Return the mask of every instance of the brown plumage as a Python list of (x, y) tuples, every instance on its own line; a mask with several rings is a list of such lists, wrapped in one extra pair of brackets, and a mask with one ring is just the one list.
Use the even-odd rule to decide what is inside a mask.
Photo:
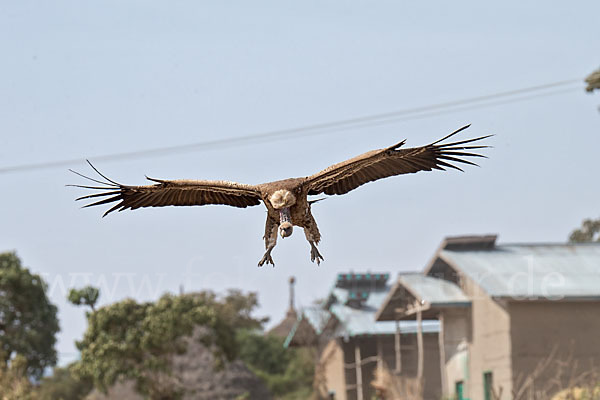
[(83, 207), (116, 203), (105, 212), (104, 216), (112, 212), (145, 207), (184, 206), (220, 204), (243, 208), (264, 203), (268, 211), (264, 237), (266, 251), (258, 265), (274, 264), (271, 253), (276, 244), (278, 231), (283, 238), (292, 235), (293, 225), (304, 228), (305, 235), (311, 247), (311, 261), (319, 263), (323, 258), (316, 247), (321, 237), (310, 209), (312, 201), (308, 200), (307, 195), (342, 195), (368, 182), (396, 175), (451, 168), (463, 171), (455, 163), (477, 165), (464, 157), (486, 157), (471, 151), (490, 146), (470, 145), (492, 135), (444, 144), (442, 142), (470, 126), (467, 125), (433, 143), (421, 147), (402, 149), (404, 141), (383, 149), (371, 151), (332, 166), (309, 177), (296, 178), (256, 185), (249, 185), (225, 181), (187, 180), (164, 180), (147, 178), (155, 184), (143, 186), (122, 185), (101, 174), (90, 162), (90, 166), (106, 181), (90, 178), (74, 171), (73, 172), (100, 185), (96, 186), (68, 185), (101, 191), (97, 193), (80, 197), (75, 200), (100, 199)]

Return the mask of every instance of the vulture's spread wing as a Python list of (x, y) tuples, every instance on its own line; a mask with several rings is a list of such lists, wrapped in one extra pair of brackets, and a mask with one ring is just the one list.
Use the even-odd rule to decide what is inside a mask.
[(468, 157), (486, 157), (472, 152), (473, 150), (485, 148), (490, 146), (471, 145), (471, 143), (479, 141), (493, 135), (491, 135), (450, 143), (440, 144), (445, 140), (470, 126), (468, 125), (431, 144), (417, 148), (399, 149), (406, 141), (403, 141), (393, 146), (383, 149), (371, 151), (337, 164), (333, 165), (318, 173), (307, 178), (307, 184), (309, 188), (309, 195), (324, 193), (330, 195), (339, 195), (344, 194), (366, 183), (391, 176), (412, 173), (420, 171), (443, 170), (450, 168), (461, 170), (455, 163), (477, 165), (465, 158)]
[(94, 199), (100, 199), (83, 207), (87, 207), (112, 203), (117, 203), (102, 216), (104, 216), (115, 210), (135, 209), (145, 207), (184, 206), (219, 204), (243, 208), (260, 204), (260, 194), (254, 186), (225, 181), (187, 180), (163, 180), (147, 178), (157, 184), (142, 186), (129, 186), (120, 184), (109, 179), (103, 175), (90, 163), (90, 165), (105, 181), (90, 178), (74, 171), (73, 172), (100, 185), (98, 186), (68, 185), (100, 191), (93, 194), (80, 197), (75, 200)]

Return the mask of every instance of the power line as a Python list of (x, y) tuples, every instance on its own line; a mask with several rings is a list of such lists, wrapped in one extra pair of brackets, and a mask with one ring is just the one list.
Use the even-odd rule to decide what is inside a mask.
[[(255, 134), (201, 142), (183, 145), (170, 146), (138, 151), (108, 154), (89, 158), (95, 161), (114, 161), (126, 159), (143, 158), (170, 154), (236, 146), (255, 143), (259, 143), (292, 138), (301, 135), (310, 135), (330, 133), (350, 129), (358, 129), (394, 123), (407, 120), (427, 118), (443, 114), (506, 104), (565, 93), (582, 89), (578, 87), (573, 87), (547, 92), (548, 89), (573, 85), (575, 83), (581, 83), (581, 79), (571, 79), (551, 83), (468, 98), (447, 102), (347, 119)], [(0, 168), (0, 174), (4, 174), (67, 166), (82, 162), (86, 158), (76, 158), (45, 162), (24, 164)], [(536, 93), (528, 96), (513, 97), (528, 93)], [(507, 99), (493, 102), (489, 100), (506, 98)]]
[(522, 96), (517, 98), (497, 101), (492, 101), (481, 104), (477, 104), (461, 107), (454, 107), (450, 109), (430, 112), (425, 112), (413, 115), (409, 115), (404, 117), (372, 122), (372, 123), (362, 125), (360, 124), (351, 126), (350, 128), (340, 128), (327, 130), (326, 133), (338, 131), (346, 129), (359, 129), (367, 127), (372, 127), (410, 120), (424, 119), (446, 114), (463, 111), (485, 108), (531, 100), (536, 98), (549, 97), (567, 93), (580, 92), (582, 87), (577, 87), (575, 88), (569, 88), (548, 92), (526, 96)]

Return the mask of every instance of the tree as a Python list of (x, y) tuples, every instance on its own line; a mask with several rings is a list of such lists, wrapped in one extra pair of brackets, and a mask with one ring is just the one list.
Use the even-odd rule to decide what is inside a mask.
[(238, 332), (237, 337), (240, 347), (239, 357), (248, 365), (255, 369), (271, 374), (283, 374), (292, 357), (291, 349), (286, 349), (283, 345), (284, 339), (282, 338), (270, 335), (263, 335), (259, 332), (245, 329)]
[(59, 329), (57, 317), (57, 309), (46, 296), (47, 286), (39, 275), (31, 273), (28, 268), (23, 268), (20, 260), (14, 252), (0, 254), (0, 359), (6, 367), (18, 354), (26, 360), (25, 375), (35, 378), (39, 378), (47, 367), (55, 365), (57, 360), (57, 356), (54, 346), (56, 341), (55, 336)]
[(576, 243), (587, 242), (591, 242), (595, 241), (600, 242), (600, 219), (593, 220), (591, 219), (587, 219), (583, 221), (581, 228), (576, 229), (570, 234), (569, 241)]
[(87, 380), (82, 380), (75, 378), (68, 367), (63, 368), (57, 367), (53, 369), (53, 374), (42, 379), (35, 391), (35, 400), (77, 400), (84, 399), (93, 387), (91, 381)]
[(171, 373), (173, 356), (186, 351), (185, 338), (189, 338), (200, 327), (200, 342), (212, 349), (217, 361), (216, 367), (237, 357), (238, 345), (235, 336), (237, 327), (257, 328), (261, 326), (261, 322), (250, 315), (257, 303), (256, 294), (243, 295), (240, 291), (232, 291), (223, 299), (219, 299), (212, 291), (178, 296), (165, 295), (155, 302), (138, 303), (130, 299), (99, 308), (87, 314), (88, 326), (83, 338), (77, 345), (82, 354), (80, 360), (73, 365), (72, 372), (80, 379), (89, 379), (95, 387), (105, 392), (119, 380), (133, 380), (137, 391), (151, 399), (177, 399), (183, 396), (183, 389)]
[(68, 299), (72, 304), (77, 305), (86, 305), (90, 307), (92, 311), (95, 311), (95, 305), (98, 299), (99, 295), (99, 289), (91, 286), (87, 286), (79, 290), (75, 289), (71, 289), (68, 295)]
[(27, 368), (27, 360), (23, 355), (18, 355), (7, 365), (0, 365), (0, 399), (5, 400), (37, 400), (33, 393), (33, 387), (26, 374)]
[(600, 90), (600, 68), (589, 75), (585, 80), (586, 84), (587, 84), (586, 91), (591, 92), (594, 90)]
[(587, 87), (586, 85), (586, 90), (587, 92), (591, 92), (595, 90), (600, 90), (600, 68), (589, 75), (585, 80)]
[(270, 335), (263, 335), (255, 331), (243, 330), (238, 332), (237, 336), (240, 347), (240, 352), (239, 356), (253, 372), (263, 380), (272, 394), (280, 399), (307, 399), (311, 397), (314, 374), (314, 356), (308, 348), (284, 348), (282, 338)]

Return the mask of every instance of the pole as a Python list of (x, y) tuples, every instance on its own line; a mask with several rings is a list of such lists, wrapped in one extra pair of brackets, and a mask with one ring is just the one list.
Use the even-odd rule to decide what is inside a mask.
[(394, 344), (395, 352), (395, 373), (400, 374), (402, 369), (401, 356), (401, 336), (400, 323), (396, 315), (395, 324), (396, 322), (395, 339), (395, 346)]
[(361, 355), (358, 337), (355, 337), (355, 360), (356, 382), (357, 400), (363, 400), (362, 379), (362, 368)]
[(289, 278), (289, 308), (290, 312), (294, 311), (294, 292), (295, 276), (294, 278), (293, 276)]
[(439, 345), (440, 359), (441, 387), (443, 396), (448, 396), (448, 389), (447, 374), (445, 364), (446, 364), (445, 347), (444, 321), (443, 312), (440, 312), (438, 320), (439, 320), (440, 329), (438, 335)]
[(417, 338), (418, 358), (417, 377), (420, 381), (423, 376), (423, 361), (424, 357), (423, 352), (423, 342), (422, 323), (422, 319), (420, 306), (418, 306), (416, 315), (417, 319)]
[(378, 335), (377, 338), (377, 357), (378, 355), (377, 363), (377, 367), (380, 373), (383, 367), (383, 358), (382, 341), (381, 336)]

